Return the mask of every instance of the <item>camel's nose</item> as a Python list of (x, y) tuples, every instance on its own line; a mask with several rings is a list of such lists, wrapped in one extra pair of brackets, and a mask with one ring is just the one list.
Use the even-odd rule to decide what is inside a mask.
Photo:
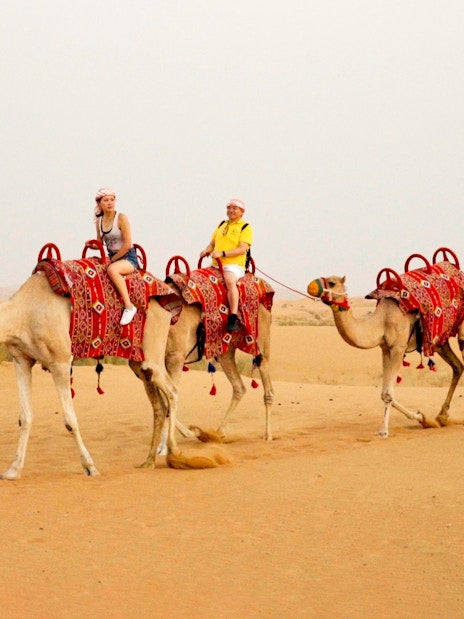
[(323, 288), (322, 283), (320, 279), (315, 279), (308, 284), (307, 289), (308, 294), (314, 297), (320, 297), (323, 291)]

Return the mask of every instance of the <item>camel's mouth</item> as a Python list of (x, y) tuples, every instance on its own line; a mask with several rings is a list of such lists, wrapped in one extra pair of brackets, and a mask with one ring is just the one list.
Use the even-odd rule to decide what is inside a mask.
[(307, 289), (307, 291), (310, 296), (317, 297), (321, 297), (324, 291), (325, 286), (324, 285), (322, 278), (317, 279), (313, 280), (308, 284)]

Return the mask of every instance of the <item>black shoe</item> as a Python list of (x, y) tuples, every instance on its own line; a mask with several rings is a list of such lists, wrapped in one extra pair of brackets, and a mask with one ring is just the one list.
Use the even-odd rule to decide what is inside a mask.
[(227, 327), (227, 331), (229, 332), (233, 332), (238, 331), (240, 327), (239, 324), (238, 318), (236, 314), (231, 314), (228, 316)]

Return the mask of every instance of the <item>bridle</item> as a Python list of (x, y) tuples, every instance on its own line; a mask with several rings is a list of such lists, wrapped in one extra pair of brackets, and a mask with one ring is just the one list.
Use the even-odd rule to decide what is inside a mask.
[[(322, 284), (320, 298), (323, 303), (330, 306), (334, 311), (346, 311), (350, 309), (348, 301), (348, 294), (345, 286), (343, 283), (343, 291), (337, 291), (327, 286), (327, 278), (319, 278), (319, 280)], [(342, 300), (333, 299), (335, 297), (342, 297)]]

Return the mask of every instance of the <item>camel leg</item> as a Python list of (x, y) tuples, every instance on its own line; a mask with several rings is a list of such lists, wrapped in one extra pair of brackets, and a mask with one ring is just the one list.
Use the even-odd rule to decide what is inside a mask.
[(458, 383), (464, 369), (464, 365), (463, 364), (452, 350), (448, 341), (442, 347), (437, 349), (437, 353), (451, 366), (453, 374), (452, 379), (445, 401), (442, 406), (440, 412), (436, 418), (436, 420), (441, 426), (448, 425), (449, 416), (448, 413), (453, 396)]
[(169, 422), (169, 428), (167, 442), (167, 451), (176, 454), (180, 451), (177, 446), (174, 432), (176, 419), (178, 396), (176, 386), (166, 371), (165, 358), (166, 349), (171, 320), (170, 313), (163, 309), (153, 298), (149, 305), (144, 334), (143, 348), (145, 359), (142, 363), (130, 362), (129, 365), (136, 375), (142, 381), (153, 411), (153, 430), (149, 453), (145, 461), (141, 466), (145, 468), (154, 468), (157, 450), (166, 416)]
[[(166, 352), (165, 362), (166, 364), (166, 368), (171, 379), (176, 386), (180, 384), (181, 377), (185, 360), (184, 348), (186, 350), (192, 347), (192, 343), (184, 344), (183, 340), (177, 340), (174, 338), (169, 343), (172, 347), (172, 341), (177, 342), (173, 349)], [(197, 438), (196, 434), (181, 423), (176, 417), (175, 428), (186, 438)], [(165, 454), (168, 448), (164, 445), (162, 440), (159, 447), (162, 449)], [(166, 443), (168, 432), (163, 430), (163, 435), (166, 437), (164, 443)]]
[[(169, 426), (169, 419), (165, 419), (165, 420), (161, 434), (160, 441), (157, 448), (157, 455), (161, 455), (164, 456), (168, 454), (168, 448)], [(176, 418), (175, 428), (178, 430), (183, 437), (192, 439), (194, 438), (198, 438), (196, 433), (189, 429), (185, 426)]]
[(99, 473), (94, 464), (93, 460), (84, 443), (79, 428), (77, 418), (72, 401), (72, 396), (70, 386), (70, 377), (71, 363), (60, 363), (51, 365), (49, 367), (64, 412), (65, 426), (68, 431), (73, 437), (79, 450), (81, 463), (85, 473), (89, 476), (97, 476)]
[(382, 349), (383, 373), (383, 381), (381, 397), (384, 403), (384, 412), (383, 423), (378, 433), (382, 437), (388, 437), (389, 420), (391, 408), (392, 407), (404, 414), (409, 419), (417, 421), (427, 428), (429, 424), (422, 413), (410, 411), (400, 404), (394, 397), (394, 385), (400, 369), (404, 353), (405, 347), (403, 346), (389, 348), (385, 346)]
[(219, 357), (220, 362), (224, 372), (232, 387), (232, 397), (228, 408), (217, 430), (219, 433), (223, 434), (229, 417), (235, 410), (238, 404), (246, 392), (246, 389), (242, 379), (237, 369), (235, 361), (235, 348), (229, 347), (228, 351)]
[(130, 362), (130, 366), (138, 378), (142, 381), (153, 410), (153, 428), (151, 441), (148, 455), (146, 459), (140, 466), (142, 468), (154, 468), (158, 447), (161, 437), (166, 416), (168, 416), (169, 422), (167, 437), (167, 453), (179, 453), (174, 433), (177, 404), (177, 389), (169, 377), (165, 372), (154, 365), (151, 366), (145, 362), (143, 364)]
[(31, 388), (32, 376), (31, 369), (36, 361), (24, 356), (14, 356), (13, 358), (19, 390), (20, 411), (19, 414), (19, 440), (16, 454), (14, 459), (7, 471), (0, 476), (0, 479), (4, 479), (13, 480), (21, 477), (21, 472), (24, 466), (27, 446), (33, 418), (33, 413), (31, 405)]
[(263, 386), (264, 394), (263, 398), (265, 409), (265, 432), (264, 439), (268, 441), (272, 441), (271, 421), (271, 413), (274, 396), (270, 375), (269, 358), (270, 360), (270, 337), (269, 333), (270, 327), (269, 323), (269, 329), (263, 329), (261, 320), (260, 327), (260, 333), (267, 331), (267, 336), (262, 339), (258, 336), (258, 342), (262, 357), (259, 367), (259, 370)]

